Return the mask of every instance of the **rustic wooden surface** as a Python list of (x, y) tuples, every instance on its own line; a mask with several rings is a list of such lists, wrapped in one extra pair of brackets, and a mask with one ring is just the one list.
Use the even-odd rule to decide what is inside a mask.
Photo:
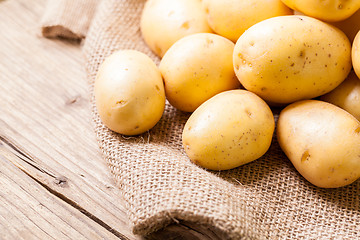
[(0, 4), (0, 173), (0, 239), (141, 239), (131, 233), (119, 191), (114, 184), (109, 171), (97, 145), (92, 125), (87, 82), (84, 67), (84, 60), (79, 43), (41, 38), (39, 25), (46, 1), (42, 0), (2, 0)]
[[(134, 240), (143, 238), (132, 234), (119, 191), (113, 182), (105, 161), (102, 157), (96, 141), (91, 120), (88, 85), (84, 65), (84, 59), (79, 43), (62, 40), (46, 39), (41, 36), (39, 23), (47, 0), (0, 0), (0, 179), (0, 239), (117, 239)], [(145, 238), (150, 239), (195, 239), (225, 239), (213, 229), (186, 223), (178, 223)]]

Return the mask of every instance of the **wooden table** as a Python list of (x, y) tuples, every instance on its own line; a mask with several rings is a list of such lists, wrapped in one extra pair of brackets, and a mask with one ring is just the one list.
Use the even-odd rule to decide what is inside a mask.
[[(46, 0), (0, 0), (0, 174), (0, 240), (37, 239), (117, 239), (134, 240), (143, 238), (132, 234), (119, 190), (115, 185), (96, 141), (89, 100), (89, 86), (86, 78), (84, 57), (79, 42), (42, 38), (40, 31), (40, 21), (44, 11)], [(200, 239), (224, 239), (221, 233), (213, 229), (184, 222), (180, 222), (147, 237), (147, 239)]]
[(0, 171), (0, 239), (141, 239), (132, 234), (125, 212), (123, 201), (113, 181), (105, 161), (102, 157), (96, 141), (91, 120), (88, 86), (84, 66), (84, 58), (79, 44), (75, 42), (45, 39), (40, 34), (40, 20), (43, 13), (46, 0), (0, 0)]

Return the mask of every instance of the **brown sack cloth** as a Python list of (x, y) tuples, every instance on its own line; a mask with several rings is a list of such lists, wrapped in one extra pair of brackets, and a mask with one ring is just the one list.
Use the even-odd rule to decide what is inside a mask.
[(80, 39), (84, 38), (88, 30), (91, 21), (95, 12), (97, 5), (100, 0), (48, 0), (45, 13), (41, 22), (42, 28), (42, 34), (46, 37), (63, 37), (69, 39)]
[[(95, 129), (100, 146), (115, 179), (123, 194), (134, 233), (144, 235), (151, 233), (173, 223), (184, 221), (207, 225), (225, 232), (232, 239), (360, 239), (360, 181), (339, 189), (323, 189), (313, 186), (300, 176), (278, 146), (275, 137), (267, 154), (260, 159), (233, 170), (217, 172), (204, 170), (190, 162), (183, 150), (181, 142), (181, 132), (189, 114), (178, 111), (168, 104), (160, 122), (149, 132), (137, 137), (124, 137), (109, 130), (101, 123), (92, 98)], [(109, 54), (119, 49), (136, 49), (150, 56), (157, 64), (160, 60), (149, 50), (142, 39), (139, 27), (140, 16), (145, 0), (106, 0), (101, 2), (97, 13), (86, 38), (84, 49), (87, 60), (88, 77), (92, 95), (94, 81), (98, 67)]]

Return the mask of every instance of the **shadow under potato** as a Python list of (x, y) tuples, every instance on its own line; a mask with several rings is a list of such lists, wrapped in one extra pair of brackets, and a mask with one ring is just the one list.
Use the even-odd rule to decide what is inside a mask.
[[(265, 204), (271, 205), (271, 207), (279, 208), (280, 213), (283, 205), (289, 206), (293, 204), (293, 209), (301, 213), (303, 204), (310, 205), (314, 204), (314, 211), (319, 207), (332, 205), (331, 210), (339, 209), (360, 212), (360, 193), (359, 195), (360, 184), (359, 180), (345, 187), (330, 189), (316, 187), (301, 176), (281, 149), (276, 138), (276, 127), (270, 148), (265, 155), (254, 161), (231, 170), (219, 171), (205, 170), (235, 185), (240, 185), (252, 191), (263, 199)], [(182, 130), (187, 120), (191, 114), (177, 110), (168, 103), (167, 104), (162, 118), (156, 126), (148, 132), (141, 135), (134, 139), (141, 138), (143, 142), (149, 142), (165, 146), (176, 151), (181, 155), (186, 155), (182, 145), (181, 138)], [(282, 109), (281, 107), (272, 108), (276, 124), (279, 115)]]
[[(201, 171), (210, 173), (234, 185), (234, 190), (240, 193), (249, 195), (240, 200), (240, 205), (253, 219), (251, 224), (256, 224), (258, 231), (264, 231), (258, 236), (281, 237), (290, 229), (301, 229), (305, 226), (313, 226), (306, 231), (316, 236), (318, 229), (325, 225), (342, 225), (357, 224), (348, 216), (359, 216), (360, 212), (360, 180), (345, 187), (334, 189), (319, 188), (311, 184), (299, 174), (281, 149), (274, 134), (272, 143), (267, 153), (257, 160), (231, 170), (221, 171), (209, 171), (190, 163), (183, 148), (181, 138), (183, 127), (191, 114), (175, 110), (168, 102), (163, 116), (154, 128), (142, 135), (129, 137), (116, 134), (124, 148), (128, 150), (142, 148), (142, 158), (149, 156), (146, 161), (150, 163), (154, 157), (154, 152), (169, 154), (170, 159), (159, 156), (161, 160), (156, 159), (154, 165), (159, 164), (158, 173), (148, 174), (156, 176), (168, 170), (165, 164), (169, 161), (178, 161), (179, 166), (191, 165)], [(172, 236), (172, 239), (196, 239), (198, 232), (190, 229), (184, 230), (190, 226), (196, 230), (197, 226), (202, 231), (209, 228), (211, 232), (216, 232), (214, 226), (208, 226), (201, 223), (193, 222), (187, 227), (182, 224), (182, 219), (176, 219), (177, 224), (172, 224), (146, 237), (146, 239), (166, 239), (159, 236)], [(218, 232), (207, 239), (226, 239), (219, 229)], [(281, 109), (276, 107), (273, 111), (276, 121)], [(358, 231), (354, 226), (354, 230), (346, 229), (356, 235)], [(224, 198), (229, 197), (229, 192), (224, 191)], [(160, 180), (157, 184), (166, 184), (170, 179), (162, 183)], [(163, 185), (161, 189), (172, 187)], [(286, 235), (295, 235), (299, 233), (290, 233)], [(184, 179), (179, 181), (189, 181), (189, 179)], [(183, 174), (179, 168), (179, 175)]]

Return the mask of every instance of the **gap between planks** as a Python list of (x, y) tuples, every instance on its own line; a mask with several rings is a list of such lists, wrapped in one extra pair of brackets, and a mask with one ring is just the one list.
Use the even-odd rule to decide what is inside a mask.
[[(67, 178), (57, 174), (39, 165), (34, 157), (18, 146), (10, 139), (4, 136), (0, 135), (0, 154), (7, 160), (55, 197), (77, 210), (91, 220), (105, 229), (119, 239), (124, 240), (130, 240), (130, 239), (110, 226), (102, 220), (68, 197), (51, 187), (51, 184), (46, 184), (44, 179), (48, 178), (52, 179), (53, 183), (61, 187), (66, 187), (67, 183)], [(183, 239), (204, 240), (218, 240), (223, 239), (222, 233), (206, 227), (207, 226), (198, 226), (193, 224), (193, 223), (179, 222), (180, 223), (171, 225), (159, 231), (144, 237), (143, 239), (152, 240), (179, 240)]]
[(0, 136), (0, 154), (2, 155), (15, 166), (40, 185), (53, 195), (71, 206), (79, 211), (87, 217), (101, 226), (121, 240), (131, 240), (111, 227), (99, 218), (88, 211), (74, 201), (67, 197), (50, 186), (41, 181), (38, 175), (33, 174), (24, 167), (24, 164), (36, 170), (41, 175), (46, 175), (49, 177), (53, 178), (54, 183), (61, 186), (65, 186), (67, 183), (66, 177), (62, 176), (58, 176), (50, 171), (44, 168), (37, 164), (36, 160), (32, 157), (10, 140), (4, 136)]

